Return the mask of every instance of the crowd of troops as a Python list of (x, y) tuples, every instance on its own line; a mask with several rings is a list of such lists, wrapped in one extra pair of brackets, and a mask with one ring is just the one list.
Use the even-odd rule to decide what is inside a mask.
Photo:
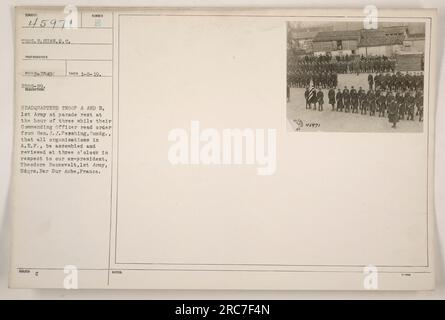
[[(384, 56), (371, 56), (367, 57), (354, 55), (337, 56), (333, 57), (329, 53), (319, 56), (311, 56), (307, 55), (293, 61), (288, 67), (288, 80), (287, 93), (289, 101), (291, 87), (307, 88), (304, 93), (307, 109), (323, 111), (324, 99), (324, 93), (322, 89), (328, 89), (327, 99), (333, 111), (357, 113), (371, 116), (386, 117), (396, 128), (396, 123), (401, 120), (413, 120), (417, 115), (419, 121), (423, 121), (423, 96), (424, 78), (422, 73), (395, 72), (395, 60)], [(338, 74), (345, 73), (368, 73), (368, 86), (367, 90), (360, 87), (356, 90), (353, 86), (338, 90)]]
[(288, 75), (288, 85), (291, 87), (295, 87), (304, 88), (308, 86), (312, 83), (315, 87), (328, 88), (332, 87), (336, 87), (338, 83), (338, 74), (334, 72), (304, 72), (299, 70)]
[(383, 74), (379, 73), (375, 75), (369, 74), (368, 77), (368, 81), (369, 89), (378, 88), (382, 90), (390, 90), (394, 91), (403, 90), (401, 91), (410, 90), (423, 90), (424, 84), (424, 75), (420, 72), (416, 72), (412, 74), (407, 72), (405, 73), (399, 72), (390, 74), (390, 73)]
[(307, 73), (311, 72), (316, 73), (322, 72), (339, 73), (343, 74), (350, 73), (379, 73), (394, 72), (395, 70), (396, 63), (395, 59), (384, 56), (367, 56), (351, 55), (337, 56), (334, 58), (329, 54), (326, 55), (312, 56), (307, 55), (299, 58), (296, 62), (292, 63), (293, 66), (288, 66), (292, 69), (301, 71)]
[[(398, 91), (399, 89), (403, 91), (408, 90), (423, 90), (424, 82), (424, 78), (422, 72), (410, 73), (403, 73), (399, 71), (395, 73), (379, 73), (375, 75), (371, 74), (368, 75), (368, 81), (369, 89), (379, 88), (382, 90), (387, 90)], [(298, 71), (288, 76), (288, 86), (293, 87), (305, 88), (312, 85), (318, 88), (329, 88), (338, 86), (338, 74), (330, 72), (311, 72), (307, 73), (300, 71)]]
[[(353, 85), (349, 88), (345, 86), (343, 90), (331, 87), (327, 93), (328, 103), (331, 105), (332, 111), (358, 113), (365, 115), (383, 117), (387, 116), (390, 122), (396, 127), (396, 123), (401, 120), (414, 120), (415, 115), (418, 115), (419, 121), (423, 121), (423, 91), (420, 89), (407, 88), (403, 91), (401, 87), (394, 91), (392, 89), (370, 88), (367, 91), (360, 87), (356, 90)], [(324, 94), (321, 89), (311, 88), (307, 87), (304, 93), (306, 104), (306, 109), (310, 109), (323, 111), (324, 99)]]

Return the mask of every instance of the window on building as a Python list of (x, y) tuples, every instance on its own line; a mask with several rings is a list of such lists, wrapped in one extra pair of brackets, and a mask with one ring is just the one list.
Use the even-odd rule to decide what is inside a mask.
[(342, 50), (342, 42), (343, 41), (339, 40), (337, 42), (337, 50)]

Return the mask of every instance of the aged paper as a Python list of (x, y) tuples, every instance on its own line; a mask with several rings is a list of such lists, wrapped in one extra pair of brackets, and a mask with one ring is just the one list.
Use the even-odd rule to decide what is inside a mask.
[(436, 10), (383, 10), (364, 12), (360, 9), (301, 10), (297, 9), (193, 9), (16, 7), (15, 145), (12, 201), (13, 233), (10, 284), (12, 288), (142, 288), (189, 289), (334, 290), (425, 290), (434, 288), (433, 230), (434, 226), (433, 193), (434, 125), (436, 80), (435, 56)]

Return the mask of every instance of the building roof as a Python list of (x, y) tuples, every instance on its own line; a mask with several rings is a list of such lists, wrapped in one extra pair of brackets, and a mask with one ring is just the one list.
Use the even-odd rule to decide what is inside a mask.
[(389, 33), (396, 33), (405, 34), (407, 32), (408, 28), (407, 26), (391, 26), (389, 27), (384, 27), (379, 30), (381, 30), (388, 34)]
[(360, 41), (358, 45), (360, 47), (373, 47), (378, 46), (397, 45), (401, 45), (405, 39), (405, 35), (390, 35), (384, 30), (363, 30), (362, 32)]
[(420, 56), (425, 55), (421, 52), (417, 52), (403, 51), (398, 51), (397, 53), (396, 51), (396, 56)]
[(330, 41), (349, 40), (357, 40), (357, 42), (360, 38), (360, 30), (348, 30), (346, 31), (335, 31), (319, 32), (315, 37), (313, 41), (316, 42), (326, 42)]
[(315, 38), (318, 33), (318, 31), (307, 31), (303, 32), (293, 32), (292, 34), (292, 38), (296, 40), (300, 40), (311, 39)]
[(420, 33), (412, 34), (408, 34), (408, 26), (390, 26), (371, 30), (364, 29), (358, 30), (328, 31), (321, 31), (317, 32), (314, 30), (304, 32), (295, 32), (293, 35), (294, 39), (309, 39), (313, 36), (313, 42), (322, 42), (355, 40), (359, 42), (358, 47), (369, 47), (395, 45), (402, 45), (404, 40), (419, 40), (424, 39), (425, 35)]
[(409, 34), (407, 38), (404, 40), (424, 40), (425, 38), (425, 34), (417, 33), (419, 34)]

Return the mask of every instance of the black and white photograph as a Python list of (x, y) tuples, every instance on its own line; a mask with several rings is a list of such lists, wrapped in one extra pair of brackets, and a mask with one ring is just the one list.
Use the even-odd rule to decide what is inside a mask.
[(424, 118), (425, 22), (380, 22), (375, 29), (365, 29), (362, 21), (343, 21), (327, 22), (293, 21), (287, 23), (287, 125), (288, 131), (368, 132), (422, 132)]

